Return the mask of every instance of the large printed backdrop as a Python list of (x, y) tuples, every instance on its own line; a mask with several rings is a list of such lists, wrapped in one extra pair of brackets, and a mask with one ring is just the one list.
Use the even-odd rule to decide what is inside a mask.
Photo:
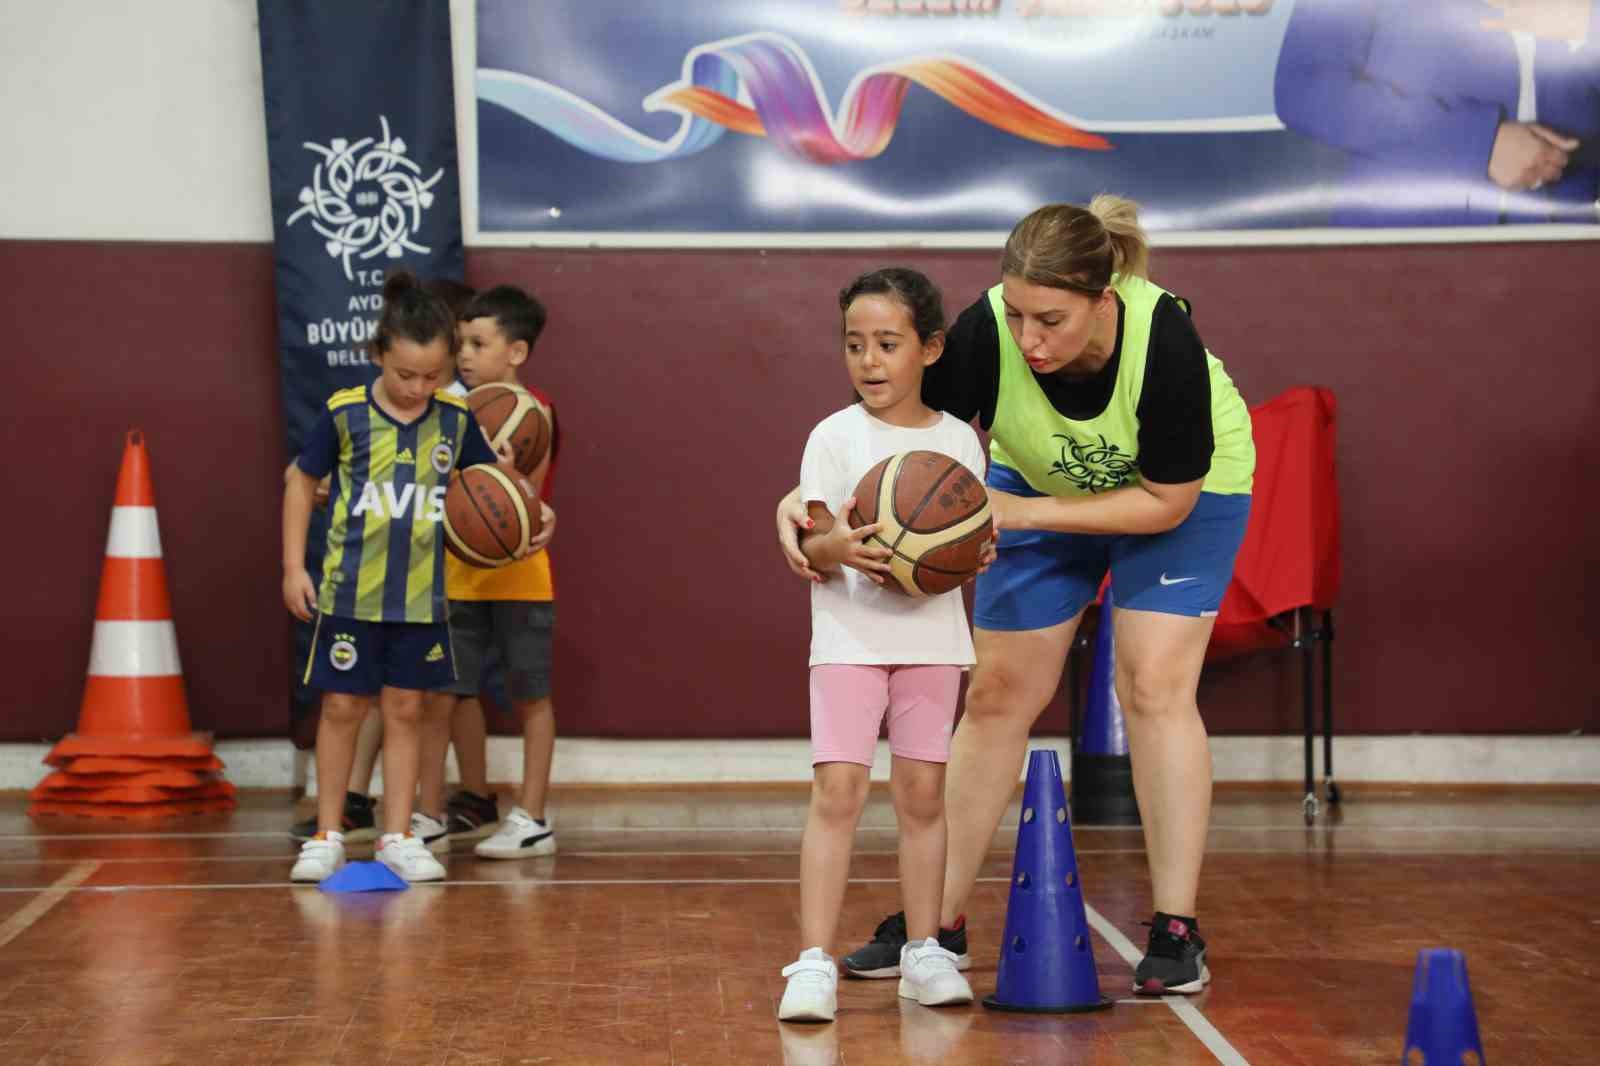
[[(477, 9), (479, 229), (487, 235), (684, 234), (685, 242), (715, 234), (994, 233), (1039, 203), (1114, 190), (1142, 201), (1157, 232), (1351, 226), (1479, 226), (1504, 223), (1596, 223), (1600, 192), (1600, 14), (1564, 0), (1513, 17), (1481, 0), (1434, 0), (1422, 5), (1353, 0), (791, 0), (707, 4), (696, 0), (479, 0)], [(1488, 170), (1501, 122), (1539, 122), (1580, 141), (1560, 179), (1535, 189), (1502, 187)]]

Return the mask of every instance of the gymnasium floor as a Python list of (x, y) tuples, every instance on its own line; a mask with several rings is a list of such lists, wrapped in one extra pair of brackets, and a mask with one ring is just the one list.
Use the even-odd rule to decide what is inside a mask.
[[(995, 1014), (978, 1007), (931, 1010), (897, 1000), (894, 981), (843, 981), (834, 1026), (782, 1026), (774, 1019), (783, 966), (796, 953), (797, 847), (806, 794), (802, 788), (557, 791), (560, 856), (512, 864), (455, 857), (449, 883), (390, 894), (337, 897), (285, 884), (293, 848), (284, 833), (293, 813), (284, 796), (247, 796), (237, 813), (141, 826), (27, 819), (19, 795), (0, 800), (0, 1062), (8, 1066), (383, 1064), (892, 1064), (896, 1063), (1311, 1064), (1399, 1062), (1416, 950), (1445, 945), (1466, 951), (1487, 1060), (1495, 1064), (1596, 1062), (1600, 1015), (1594, 1008), (1600, 911), (1589, 899), (1600, 876), (1600, 794), (1349, 795), (1341, 818), (1307, 829), (1291, 793), (1220, 792), (1201, 895), (1215, 984), (1194, 1000), (1129, 1002), (1125, 991), (1150, 905), (1138, 831), (1078, 828), (1075, 837), (1103, 992), (1120, 1001), (1108, 1012), (1070, 1017)], [(896, 903), (893, 821), (886, 794), (876, 792), (860, 831), (840, 937), (853, 948)], [(969, 912), (976, 992), (991, 992), (1017, 819), (1012, 809)]]

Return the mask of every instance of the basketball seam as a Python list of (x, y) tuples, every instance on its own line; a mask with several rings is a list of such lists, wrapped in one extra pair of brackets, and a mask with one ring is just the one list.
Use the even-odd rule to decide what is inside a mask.
[[(466, 495), (475, 512), (482, 521), (496, 543), (508, 557), (507, 562), (514, 554), (514, 549), (509, 548), (500, 538), (494, 524), (484, 514), (475, 495), (468, 487)], [(500, 482), (504, 482), (505, 476), (495, 468), (490, 467), (486, 472), (490, 476), (494, 477)], [(512, 498), (515, 503), (515, 489)], [(527, 528), (525, 523), (523, 528)]]
[[(909, 516), (902, 520), (896, 512), (895, 517), (901, 528), (901, 533), (896, 542), (896, 548), (899, 542), (908, 533), (918, 517), (938, 492), (940, 487), (952, 471), (962, 466), (958, 461), (950, 460), (948, 464), (933, 481), (931, 487)], [(903, 466), (903, 461), (896, 466), (895, 477), (896, 486)]]

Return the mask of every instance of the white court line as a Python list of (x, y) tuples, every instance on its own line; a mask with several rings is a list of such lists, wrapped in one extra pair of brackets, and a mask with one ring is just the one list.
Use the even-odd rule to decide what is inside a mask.
[[(1227, 1066), (1249, 1066), (1248, 1062), (1204, 1016), (1195, 1006), (1180, 995), (1160, 997), (1188, 1027), (1217, 1060)], [(1093, 907), (1085, 901), (1085, 912), (1089, 923), (1131, 967), (1136, 967), (1143, 956), (1128, 938)]]
[(77, 864), (6, 920), (0, 924), (0, 947), (4, 947), (42, 917), (70, 893), (79, 889), (82, 882), (94, 874), (99, 867), (99, 862), (85, 861)]
[[(1331, 852), (1319, 847), (1301, 848), (1208, 848), (1205, 855), (1259, 855), (1320, 857), (1331, 854), (1336, 857), (1376, 856), (1398, 859), (1440, 857), (1571, 857), (1596, 855), (1595, 848), (1433, 849), (1408, 849), (1336, 847)], [(626, 850), (622, 851), (561, 851), (559, 857), (593, 859), (668, 858), (798, 858), (800, 851), (748, 850), (696, 851), (658, 850)], [(287, 861), (293, 858), (293, 851), (234, 856), (190, 856), (107, 857), (93, 860), (106, 865), (155, 865), (181, 863), (254, 863)], [(84, 861), (80, 859), (0, 859), (0, 867), (45, 867), (67, 865)], [(1076, 855), (1146, 855), (1144, 847), (1131, 848), (1075, 848)], [(852, 856), (889, 857), (899, 855), (897, 850), (852, 849)], [(1010, 860), (1014, 855), (1013, 851), (990, 850), (986, 861)], [(480, 861), (465, 851), (455, 858), (475, 862)], [(355, 852), (356, 861), (364, 861), (365, 850)]]
[[(670, 879), (611, 879), (443, 881), (417, 884), (411, 887), (425, 889), (452, 887), (495, 887), (538, 888), (620, 886), (798, 885), (799, 878), (693, 879)], [(196, 884), (156, 884), (61, 887), (62, 894), (73, 892), (97, 893), (231, 890), (317, 890), (315, 885), (292, 885), (286, 881), (273, 882)], [(899, 877), (889, 878), (850, 878), (848, 884), (899, 884)], [(0, 887), (0, 894), (32, 893), (42, 891), (39, 886), (27, 887)], [(1009, 883), (1010, 877), (979, 877), (977, 883)]]
[[(1600, 834), (1600, 826), (1576, 825), (1479, 826), (1388, 826), (1373, 824), (1321, 824), (1313, 826), (1211, 824), (1208, 832), (1237, 831), (1284, 833), (1388, 832), (1393, 833), (1469, 833), (1473, 834), (1551, 832)], [(288, 838), (287, 831), (258, 832), (79, 834), (0, 834), (0, 842), (54, 841)], [(776, 826), (742, 825), (738, 826), (567, 826), (566, 831), (572, 833), (801, 833), (804, 826)], [(1074, 826), (1074, 833), (1097, 832), (1142, 832), (1141, 826)], [(858, 832), (897, 832), (895, 824), (858, 826)], [(1017, 823), (1002, 823), (996, 830), (1017, 830)]]

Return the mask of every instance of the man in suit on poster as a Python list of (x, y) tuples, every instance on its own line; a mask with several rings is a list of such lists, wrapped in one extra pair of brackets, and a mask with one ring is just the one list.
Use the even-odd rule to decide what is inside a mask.
[(1345, 151), (1348, 163), (1330, 220), (1345, 226), (1427, 226), (1600, 221), (1600, 2), (1591, 0), (1297, 0), (1275, 72), (1277, 113), (1288, 128)]

